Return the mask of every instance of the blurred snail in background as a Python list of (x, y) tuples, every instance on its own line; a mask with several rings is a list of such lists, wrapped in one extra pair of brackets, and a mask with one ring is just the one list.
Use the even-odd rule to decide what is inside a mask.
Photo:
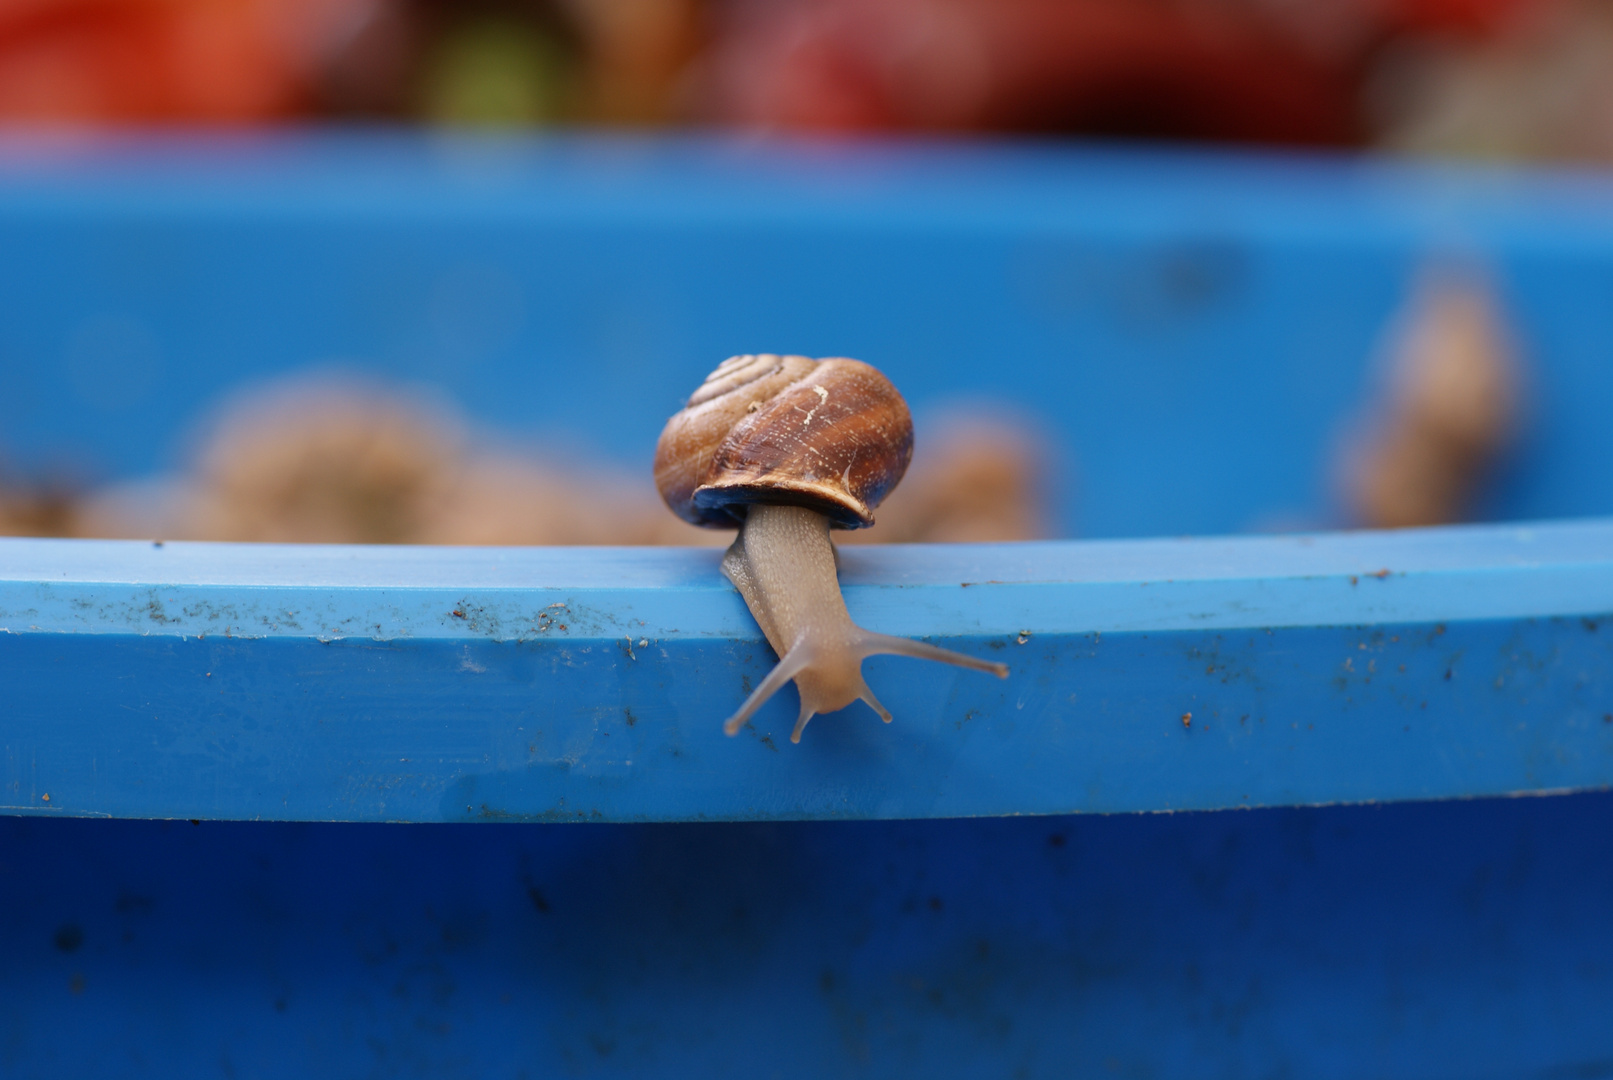
[(1354, 440), (1345, 446), (1342, 473), (1344, 492), (1356, 522), (1374, 529), (1437, 525), (1463, 520), (1472, 514), (1522, 427), (1524, 370), (1494, 291), (1479, 268), (1459, 265), (1431, 268), (1410, 298), (1388, 345), (1385, 386), (1360, 420)]
[(741, 529), (721, 564), (781, 660), (724, 726), (734, 736), (755, 711), (792, 678), (798, 686), (802, 706), (790, 741), (797, 742), (811, 717), (863, 700), (887, 723), (893, 719), (864, 682), (860, 663), (871, 655), (890, 654), (929, 659), (1007, 676), (1007, 667), (917, 641), (869, 632), (852, 623), (839, 588), (830, 528), (857, 529), (873, 524), (873, 510), (899, 482), (912, 456), (913, 427), (906, 403), (883, 373), (859, 360), (763, 354), (737, 356), (724, 361), (668, 422), (658, 442), (654, 467), (656, 484), (667, 505), (683, 520), (707, 527)]

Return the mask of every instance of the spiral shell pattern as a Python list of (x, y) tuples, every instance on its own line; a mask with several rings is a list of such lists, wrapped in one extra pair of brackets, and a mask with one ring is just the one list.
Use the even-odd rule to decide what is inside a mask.
[(908, 406), (887, 378), (874, 367), (853, 359), (760, 354), (731, 357), (716, 369), (664, 428), (656, 451), (655, 480), (665, 502), (683, 520), (710, 527), (732, 527), (744, 519), (746, 506), (754, 502), (802, 505), (824, 513), (835, 527), (853, 529), (873, 524), (872, 512), (901, 478), (912, 456), (913, 432)]

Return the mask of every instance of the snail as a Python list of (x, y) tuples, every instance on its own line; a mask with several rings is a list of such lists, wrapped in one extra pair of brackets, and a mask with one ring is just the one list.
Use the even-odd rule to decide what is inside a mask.
[(893, 718), (871, 693), (860, 672), (863, 659), (885, 653), (928, 659), (1007, 676), (1008, 667), (913, 640), (870, 632), (852, 623), (839, 587), (830, 528), (857, 529), (873, 524), (872, 512), (901, 478), (912, 456), (913, 429), (906, 403), (888, 379), (874, 367), (853, 359), (760, 354), (731, 357), (714, 370), (662, 430), (653, 467), (658, 490), (675, 514), (694, 525), (741, 530), (720, 564), (781, 659), (723, 727), (732, 736), (784, 684), (793, 678), (800, 693), (800, 713), (790, 740), (797, 744), (810, 718), (863, 700), (888, 724)]

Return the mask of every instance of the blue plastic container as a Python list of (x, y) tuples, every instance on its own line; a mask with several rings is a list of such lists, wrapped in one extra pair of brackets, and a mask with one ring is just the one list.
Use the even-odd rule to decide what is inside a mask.
[[(1007, 660), (1008, 681), (881, 658), (866, 673), (897, 723), (855, 709), (818, 719), (794, 747), (789, 693), (732, 740), (718, 726), (773, 659), (711, 551), (398, 549), (0, 540), (0, 1037), (0, 1074), (22, 1076), (1596, 1076), (1613, 1071), (1613, 520), (1613, 182), (1328, 161), (1000, 146), (775, 143), (585, 138), (515, 141), (351, 135), (242, 139), (10, 139), (0, 151), (0, 446), (25, 467), (71, 459), (96, 476), (127, 479), (173, 465), (207, 406), (244, 382), (331, 363), (441, 386), (478, 419), (581, 458), (642, 470), (664, 418), (718, 359), (740, 350), (856, 355), (881, 364), (925, 416), (958, 401), (999, 403), (1048, 435), (1062, 529), (1080, 542), (846, 551), (842, 578), (859, 622)], [(1346, 522), (1329, 481), (1341, 431), (1374, 389), (1374, 355), (1425, 267), (1448, 258), (1484, 264), (1526, 366), (1529, 424), (1480, 509), (1498, 524), (1411, 532), (1124, 540)]]

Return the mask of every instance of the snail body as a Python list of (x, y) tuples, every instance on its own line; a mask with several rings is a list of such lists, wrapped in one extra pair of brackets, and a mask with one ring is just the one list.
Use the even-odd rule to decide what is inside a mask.
[(791, 678), (801, 694), (801, 711), (790, 740), (797, 743), (810, 717), (864, 700), (888, 723), (893, 718), (868, 689), (859, 669), (863, 658), (881, 654), (909, 655), (1007, 676), (1007, 667), (909, 639), (872, 633), (852, 623), (839, 587), (830, 527), (853, 529), (873, 524), (873, 510), (901, 478), (913, 453), (912, 423), (904, 400), (882, 373), (861, 361), (761, 354), (734, 357), (721, 364), (665, 427), (657, 448), (654, 476), (667, 505), (684, 520), (709, 527), (739, 527), (741, 532), (722, 560), (723, 572), (737, 588), (780, 661), (724, 726), (731, 736)]

